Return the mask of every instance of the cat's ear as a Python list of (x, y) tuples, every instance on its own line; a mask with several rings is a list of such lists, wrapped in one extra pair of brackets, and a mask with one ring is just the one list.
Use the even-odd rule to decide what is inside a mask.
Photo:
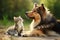
[(22, 17), (20, 15), (19, 18), (22, 22), (24, 21)]
[(15, 15), (13, 18), (14, 19), (16, 19)]
[(18, 17), (21, 18), (21, 16)]

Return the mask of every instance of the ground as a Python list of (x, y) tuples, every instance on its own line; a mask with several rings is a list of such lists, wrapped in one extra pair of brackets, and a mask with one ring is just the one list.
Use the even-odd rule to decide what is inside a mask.
[(5, 35), (4, 33), (6, 29), (0, 29), (0, 40), (60, 40), (60, 37), (16, 37), (8, 35)]
[[(60, 37), (16, 37), (8, 35), (5, 35), (4, 32), (5, 32), (7, 28), (4, 28), (0, 27), (0, 40), (60, 40)], [(26, 28), (27, 31), (28, 29), (28, 27), (24, 27)], [(27, 21), (25, 25), (29, 23)], [(58, 20), (59, 21), (60, 23), (60, 20)]]

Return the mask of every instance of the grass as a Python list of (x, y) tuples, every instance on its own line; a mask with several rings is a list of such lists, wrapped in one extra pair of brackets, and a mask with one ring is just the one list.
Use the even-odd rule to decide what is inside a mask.
[(9, 26), (14, 24), (14, 22), (10, 20), (8, 20), (8, 16), (6, 15), (4, 15), (2, 20), (0, 20), (0, 28), (5, 28), (9, 27)]
[(14, 24), (14, 23), (15, 22), (11, 21), (6, 20), (8, 21), (2, 20), (0, 20), (0, 28), (6, 28)]
[(25, 30), (29, 30), (29, 26), (31, 22), (30, 20), (24, 20), (24, 24)]
[[(10, 26), (14, 25), (14, 21), (8, 20), (4, 19), (6, 20), (0, 20), (0, 28), (8, 28)], [(28, 20), (24, 20), (24, 26), (25, 30), (28, 30), (29, 28), (29, 26), (31, 22)]]
[[(0, 20), (0, 28), (7, 28), (13, 25), (14, 25), (14, 21), (12, 20), (8, 20), (8, 16), (6, 15), (4, 15), (3, 18), (3, 20)], [(26, 19), (24, 19), (24, 27), (27, 31), (29, 28), (29, 24), (32, 22), (30, 20)]]

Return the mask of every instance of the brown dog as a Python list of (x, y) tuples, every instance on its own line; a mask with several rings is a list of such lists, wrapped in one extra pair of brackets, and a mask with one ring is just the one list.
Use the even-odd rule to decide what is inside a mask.
[(31, 11), (26, 12), (26, 14), (29, 18), (33, 20), (30, 25), (30, 31), (27, 35), (26, 33), (25, 36), (44, 36), (48, 35), (51, 36), (49, 35), (55, 36), (60, 35), (55, 32), (56, 28), (56, 26), (57, 22), (55, 18), (50, 12), (44, 5), (45, 4), (41, 4), (39, 7), (37, 4), (35, 4), (33, 10)]

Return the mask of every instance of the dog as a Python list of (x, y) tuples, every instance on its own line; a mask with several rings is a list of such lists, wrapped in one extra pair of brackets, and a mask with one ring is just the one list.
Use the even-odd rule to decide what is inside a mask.
[[(30, 31), (27, 35), (26, 33), (25, 36), (45, 36), (43, 37), (50, 36), (59, 36), (59, 34), (55, 31), (59, 31), (59, 30), (59, 27), (57, 27), (58, 23), (54, 15), (53, 17), (53, 14), (51, 14), (48, 8), (44, 6), (44, 4), (39, 5), (35, 4), (32, 10), (33, 11), (30, 11), (26, 12), (26, 14), (29, 18), (33, 20), (30, 25)], [(56, 28), (57, 28), (58, 28), (57, 30)], [(59, 23), (59, 25), (60, 25), (60, 24)]]
[(23, 20), (21, 16), (17, 17), (14, 17), (14, 20), (15, 24), (14, 25), (9, 27), (6, 31), (5, 33), (10, 35), (17, 36), (21, 36), (21, 34), (24, 29)]

